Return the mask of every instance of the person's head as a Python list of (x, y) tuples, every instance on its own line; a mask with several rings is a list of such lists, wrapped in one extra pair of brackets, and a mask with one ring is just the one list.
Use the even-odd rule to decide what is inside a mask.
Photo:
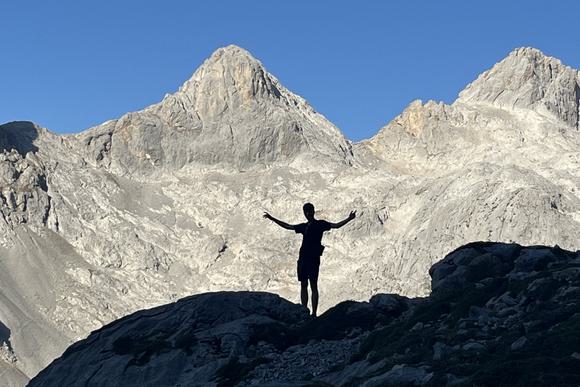
[(306, 218), (306, 219), (310, 221), (314, 219), (315, 209), (314, 210), (314, 205), (311, 203), (305, 203), (303, 206), (303, 211)]

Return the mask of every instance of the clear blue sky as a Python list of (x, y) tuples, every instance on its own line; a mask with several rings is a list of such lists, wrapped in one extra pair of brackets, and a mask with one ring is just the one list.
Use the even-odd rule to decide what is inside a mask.
[(533, 46), (575, 68), (580, 68), (580, 1), (335, 1), (146, 1), (81, 1), (5, 1), (0, 2), (0, 123), (15, 120), (30, 120), (59, 133), (76, 132), (160, 101), (166, 93), (174, 92), (216, 48), (234, 43), (248, 50), (289, 89), (307, 99), (315, 109), (332, 121), (352, 140), (370, 137), (415, 99), (452, 102), (460, 91), (480, 73), (504, 57), (515, 47)]

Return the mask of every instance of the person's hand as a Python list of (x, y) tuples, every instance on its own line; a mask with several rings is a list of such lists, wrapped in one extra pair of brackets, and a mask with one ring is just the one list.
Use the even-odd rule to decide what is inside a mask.
[(272, 218), (270, 214), (266, 212), (265, 211), (263, 217), (267, 219), (271, 220)]
[(351, 220), (355, 219), (356, 215), (356, 210), (352, 211), (351, 211), (349, 215), (348, 219)]

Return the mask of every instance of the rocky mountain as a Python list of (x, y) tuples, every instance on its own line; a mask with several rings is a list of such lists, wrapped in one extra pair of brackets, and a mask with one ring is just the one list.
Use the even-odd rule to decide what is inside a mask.
[(580, 321), (580, 253), (542, 246), (476, 242), (455, 250), (431, 268), (432, 293), (429, 297), (412, 299), (390, 294), (377, 294), (367, 302), (343, 301), (318, 318), (310, 320), (306, 309), (270, 293), (250, 292), (224, 292), (200, 294), (149, 310), (140, 311), (109, 324), (75, 344), (31, 381), (30, 386), (74, 386), (79, 385), (112, 386), (282, 386), (519, 386), (542, 385), (574, 386), (580, 383), (580, 343), (576, 330)]
[(516, 50), (492, 69), (484, 73), (464, 90), (460, 93), (458, 102), (475, 104), (480, 103), (486, 103), (499, 107), (511, 109), (532, 109), (540, 113), (552, 116), (562, 121), (572, 128), (580, 129), (580, 76), (578, 71), (562, 64), (558, 59), (547, 57), (537, 49), (531, 48), (521, 48)]
[[(61, 136), (26, 121), (0, 125), (0, 339), (3, 345), (0, 369), (12, 385), (20, 386), (74, 342), (108, 323), (133, 312), (174, 301), (187, 295), (217, 291), (267, 291), (298, 301), (295, 261), (301, 238), (261, 218), (264, 210), (291, 223), (303, 222), (302, 203), (314, 202), (318, 217), (338, 222), (355, 208), (360, 216), (343, 228), (327, 233), (321, 273), (321, 311), (347, 299), (366, 300), (376, 293), (395, 292), (410, 297), (429, 294), (430, 286), (427, 269), (448, 251), (475, 240), (554, 245), (576, 251), (580, 232), (578, 96), (578, 72), (533, 49), (518, 49), (466, 88), (452, 105), (416, 101), (372, 138), (352, 145), (339, 130), (303, 100), (286, 89), (242, 48), (230, 46), (217, 50), (178, 91), (154, 105), (74, 135)], [(497, 98), (497, 88), (506, 90)]]
[(217, 50), (176, 93), (165, 96), (162, 102), (135, 113), (131, 113), (75, 136), (87, 161), (121, 175), (145, 174), (155, 171), (175, 170), (193, 162), (211, 165), (221, 163), (243, 168), (253, 165), (292, 160), (298, 156), (313, 158), (318, 162), (352, 163), (351, 145), (337, 128), (310, 107), (305, 100), (285, 89), (261, 64), (246, 51), (236, 46), (229, 46)]

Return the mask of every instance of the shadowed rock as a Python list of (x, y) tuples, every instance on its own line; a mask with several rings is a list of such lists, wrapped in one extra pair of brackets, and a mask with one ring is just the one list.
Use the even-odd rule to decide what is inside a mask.
[(105, 385), (215, 385), (219, 386), (280, 385), (298, 386), (315, 385), (409, 386), (414, 385), (442, 386), (463, 385), (525, 386), (530, 385), (575, 385), (580, 382), (580, 340), (576, 332), (580, 322), (580, 253), (542, 246), (525, 247), (514, 244), (478, 242), (458, 248), (432, 267), (433, 293), (429, 298), (411, 300), (395, 295), (377, 295), (368, 302), (343, 302), (315, 319), (309, 319), (306, 309), (268, 293), (238, 292), (209, 293), (190, 297), (169, 305), (135, 313), (106, 326), (74, 345), (30, 382), (30, 386)]
[(29, 152), (38, 152), (38, 147), (34, 144), (34, 140), (38, 137), (39, 128), (31, 122), (27, 121), (15, 121), (0, 126), (0, 151), (5, 150), (9, 152), (10, 150), (15, 149), (24, 157)]

